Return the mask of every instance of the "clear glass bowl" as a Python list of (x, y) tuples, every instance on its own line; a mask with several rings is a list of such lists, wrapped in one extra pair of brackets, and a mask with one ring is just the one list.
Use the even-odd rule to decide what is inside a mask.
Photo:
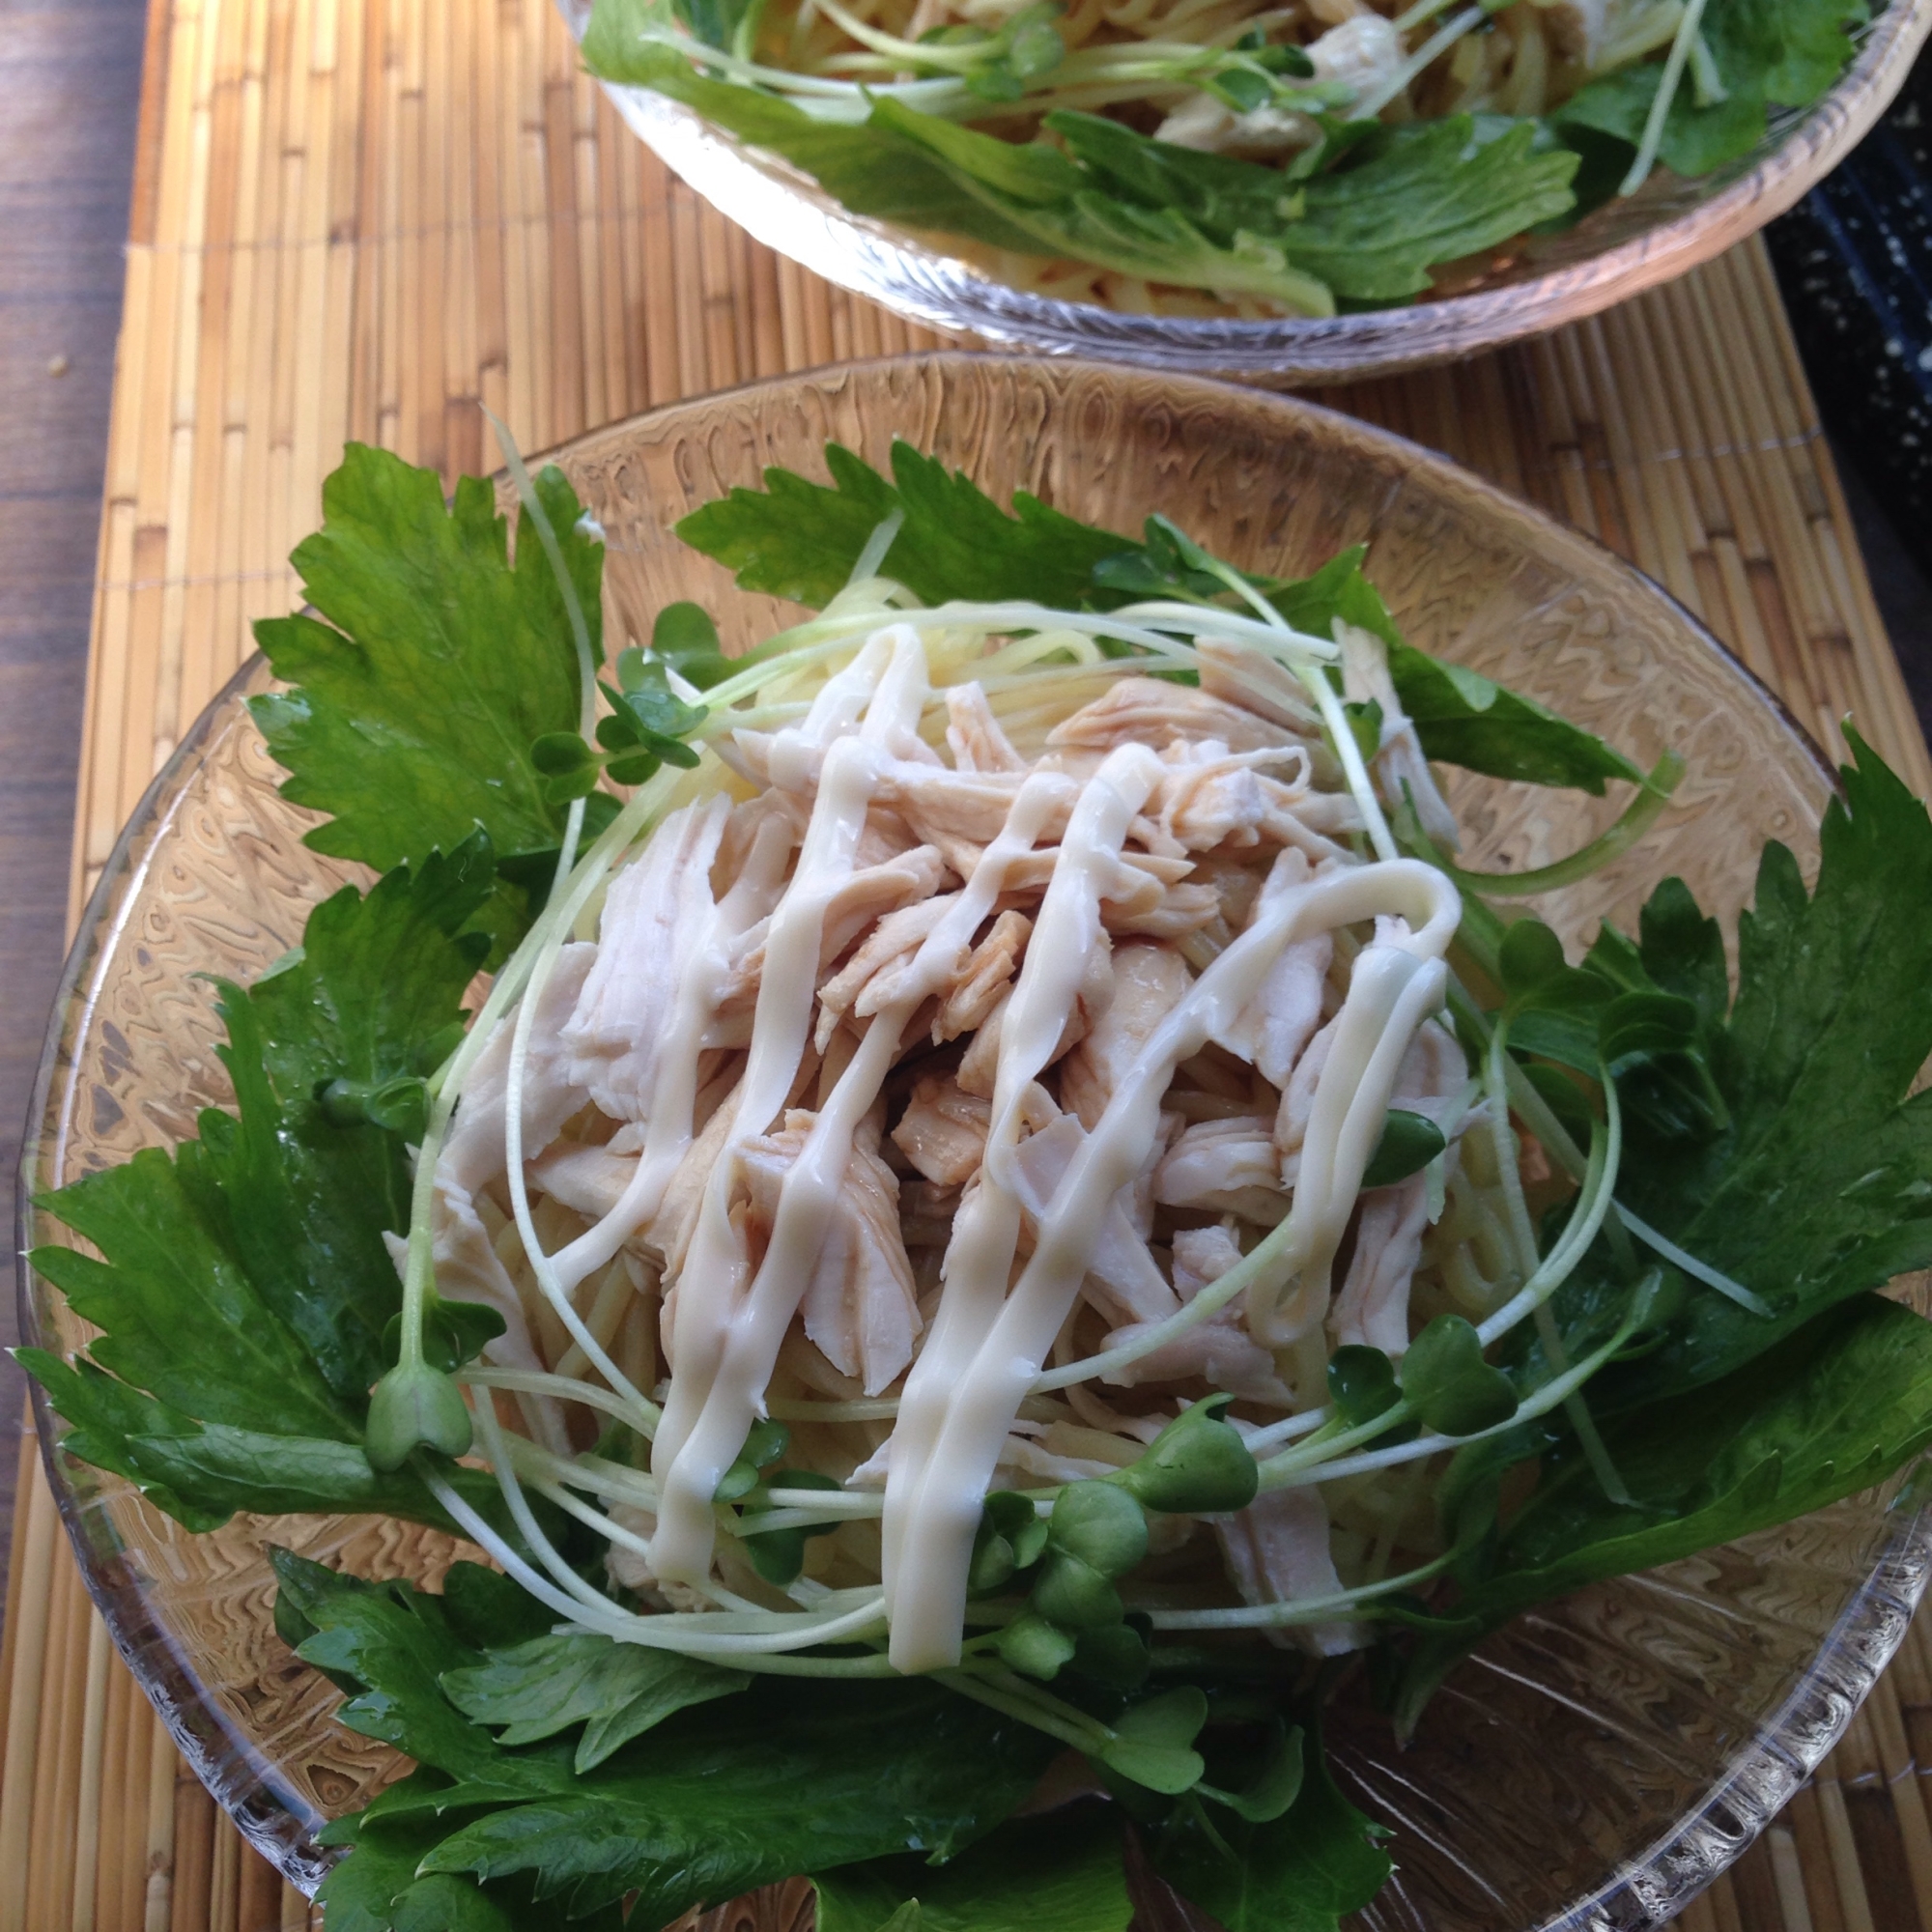
[[(691, 596), (721, 614), (728, 645), (765, 635), (785, 607), (736, 593), (726, 574), (669, 534), (676, 517), (776, 464), (818, 473), (827, 438), (882, 464), (896, 434), (968, 471), (998, 497), (1027, 488), (1072, 513), (1128, 530), (1158, 509), (1237, 562), (1295, 574), (1364, 539), (1374, 578), (1415, 642), (1534, 694), (1647, 763), (1671, 746), (1690, 763), (1678, 798), (1643, 848), (1543, 907), (1573, 940), (1633, 914), (1654, 880), (1676, 871), (1728, 923), (1749, 896), (1758, 846), (1778, 837), (1815, 865), (1814, 826), (1832, 782), (1816, 753), (1767, 693), (1662, 590), (1609, 554), (1418, 448), (1318, 407), (1089, 364), (942, 355), (821, 372), (667, 409), (575, 442), (557, 456), (608, 532), (607, 637), (642, 637), (664, 602)], [(1367, 1709), (1345, 1698), (1335, 1719), (1335, 1758), (1366, 1807), (1394, 1826), (1399, 1875), (1363, 1925), (1444, 1932), (1636, 1928), (1666, 1915), (1734, 1857), (1829, 1748), (1900, 1639), (1925, 1578), (1932, 1527), (1901, 1478), (1783, 1529), (1651, 1575), (1594, 1587), (1521, 1621), (1453, 1674), (1406, 1752)], [(208, 975), (255, 976), (297, 940), (308, 910), (348, 875), (299, 843), (310, 815), (285, 802), (242, 699), (269, 683), (257, 660), (210, 707), (135, 813), (88, 909), (59, 997), (23, 1166), (22, 1247), (67, 1238), (26, 1197), (191, 1133), (197, 1108), (229, 1099)], [(239, 1519), (213, 1536), (187, 1536), (120, 1481), (48, 1451), (48, 1470), (84, 1573), (116, 1640), (197, 1771), (258, 1846), (308, 1887), (325, 1868), (311, 1833), (395, 1774), (394, 1754), (333, 1724), (338, 1694), (275, 1638), (265, 1546), (271, 1538), (370, 1574), (435, 1578), (456, 1550), (449, 1539), (384, 1520)], [(1616, 805), (1454, 775), (1448, 787), (1478, 867), (1537, 864), (1594, 836)], [(40, 1346), (75, 1350), (89, 1331), (23, 1264), (22, 1330)], [(787, 1925), (796, 1900), (754, 1922)]]
[[(606, 88), (623, 119), (680, 177), (758, 241), (825, 277), (924, 326), (1038, 354), (1104, 358), (1173, 372), (1229, 376), (1272, 386), (1307, 386), (1393, 373), (1468, 355), (1589, 316), (1709, 261), (1789, 208), (1856, 146), (1896, 94), (1932, 29), (1932, 0), (1888, 0), (1840, 82), (1809, 109), (1776, 112), (1768, 137), (1754, 152), (1712, 175), (1687, 183), (1659, 170), (1635, 196), (1602, 208), (1565, 234), (1535, 240), (1511, 267), (1464, 292), (1406, 306), (1319, 319), (1181, 319), (1132, 315), (1012, 288), (958, 255), (944, 236), (920, 235), (850, 213), (799, 169), (741, 143), (647, 88)], [(558, 0), (579, 35), (589, 18), (590, 0)]]

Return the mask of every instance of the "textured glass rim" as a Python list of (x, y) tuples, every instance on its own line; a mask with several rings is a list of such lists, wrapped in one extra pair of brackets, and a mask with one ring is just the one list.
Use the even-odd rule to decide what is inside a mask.
[[(324, 1820), (277, 1781), (251, 1739), (221, 1712), (163, 1624), (152, 1614), (138, 1579), (128, 1573), (117, 1543), (102, 1538), (89, 1490), (99, 1473), (57, 1448), (59, 1422), (39, 1380), (27, 1382), (42, 1463), (86, 1588), (118, 1650), (197, 1779), (221, 1803), (244, 1837), (292, 1882), (312, 1894), (330, 1862), (312, 1843)], [(35, 1273), (28, 1261), (38, 1214), (32, 1200), (43, 1156), (63, 1146), (76, 1094), (71, 1082), (54, 1097), (66, 1066), (66, 1044), (85, 1032), (99, 996), (103, 954), (119, 936), (128, 907), (186, 795), (185, 781), (217, 731), (252, 724), (233, 707), (260, 676), (265, 660), (255, 651), (210, 700), (140, 798), (116, 839), (80, 918), (55, 991), (23, 1131), (15, 1192), (16, 1317), (23, 1347), (44, 1346), (34, 1296)], [(227, 1767), (237, 1759), (246, 1768), (252, 1788), (236, 1789)]]
[[(1776, 1712), (1731, 1758), (1695, 1804), (1587, 1896), (1522, 1932), (1633, 1932), (1667, 1919), (1739, 1857), (1833, 1746), (1893, 1655), (1932, 1574), (1932, 1451), (1906, 1474), (1889, 1513), (1896, 1521), (1814, 1656)], [(118, 1560), (95, 1536), (90, 1499), (74, 1482), (87, 1467), (55, 1447), (56, 1419), (41, 1384), (29, 1381), (42, 1463), (87, 1588), (112, 1639), (186, 1761), (248, 1840), (295, 1885), (312, 1893), (332, 1861), (313, 1841), (324, 1820), (278, 1781), (247, 1734), (219, 1710)], [(117, 838), (85, 908), (57, 986), (23, 1134), (16, 1190), (16, 1303), (23, 1346), (43, 1344), (28, 1254), (36, 1216), (30, 1194), (43, 1155), (63, 1144), (73, 1094), (64, 1092), (58, 1120), (50, 1115), (68, 1040), (84, 1030), (98, 995), (100, 959), (185, 795), (183, 781), (219, 728), (253, 727), (231, 708), (261, 677), (265, 660), (251, 655), (207, 705), (142, 796)], [(1739, 674), (1835, 790), (1835, 769), (1790, 709), (1672, 593), (1605, 546), (1404, 437), (1345, 416), (1350, 432), (1390, 445), (1414, 464), (1594, 552), (1670, 610), (1690, 638)], [(702, 409), (725, 396), (781, 390), (797, 378), (780, 376), (646, 412), (632, 423)], [(841, 365), (840, 374), (916, 363), (1024, 361), (1028, 358), (939, 353)], [(1236, 390), (1242, 405), (1327, 418), (1338, 414), (1318, 403)], [(587, 433), (532, 460), (549, 462), (625, 431), (621, 422)], [(240, 1788), (234, 1770), (246, 1772), (251, 1788)]]
[[(685, 182), (759, 242), (827, 279), (927, 327), (1035, 354), (1118, 360), (1179, 373), (1237, 375), (1278, 384), (1321, 384), (1394, 373), (1483, 351), (1586, 317), (1699, 267), (1789, 209), (1861, 141), (1900, 89), (1932, 31), (1932, 0), (1889, 0), (1843, 75), (1818, 102), (1787, 115), (1738, 176), (1703, 201), (1585, 259), (1441, 300), (1321, 319), (1232, 320), (1137, 316), (1019, 290), (946, 251), (945, 243), (848, 213), (808, 176), (715, 128), (694, 111), (645, 88), (604, 83), (626, 124)], [(556, 0), (574, 34), (582, 37), (591, 0)]]

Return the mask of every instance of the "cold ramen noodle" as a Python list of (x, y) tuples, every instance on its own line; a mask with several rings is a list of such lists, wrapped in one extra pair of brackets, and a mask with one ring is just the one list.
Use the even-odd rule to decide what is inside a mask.
[[(1721, 937), (1674, 881), (1653, 897), (1636, 943), (1606, 931), (1576, 964), (1545, 924), (1494, 909), (1570, 882), (1636, 843), (1676, 784), (1499, 686), (1442, 668), (1403, 641), (1351, 553), (1299, 583), (1236, 572), (1157, 519), (1137, 544), (1022, 501), (1014, 518), (901, 446), (891, 482), (835, 451), (833, 489), (780, 474), (688, 520), (688, 540), (819, 612), (732, 661), (702, 611), (673, 605), (603, 680), (598, 538), (554, 472), (530, 484), (514, 564), (477, 489), (445, 517), (430, 478), (360, 450), (330, 484), (328, 527), (297, 554), (318, 611), (263, 632), (291, 691), (258, 706), (294, 798), (332, 813), (315, 841), (391, 869), (318, 909), (301, 951), (249, 991), (222, 990), (239, 1113), (204, 1115), (200, 1141), (76, 1184), (52, 1206), (105, 1260), (49, 1247), (36, 1262), (107, 1335), (81, 1365), (30, 1358), (88, 1454), (199, 1528), (235, 1510), (378, 1509), (457, 1528), (490, 1558), (432, 1595), (279, 1558), (283, 1634), (358, 1692), (343, 1713), (423, 1766), (333, 1835), (355, 1848), (329, 1882), (330, 1915), (388, 1927), (479, 1887), (501, 1924), (663, 1919), (792, 1871), (814, 1874), (828, 1932), (927, 1906), (991, 1927), (1019, 1889), (1072, 1885), (1065, 1925), (1125, 1926), (1119, 1820), (1136, 1821), (1158, 1870), (1228, 1923), (1331, 1923), (1378, 1889), (1389, 1860), (1322, 1769), (1316, 1723), (1342, 1659), (1371, 1649), (1379, 1695), (1406, 1727), (1460, 1655), (1528, 1602), (1777, 1521), (1889, 1474), (1932, 1434), (1932, 1355), (1919, 1319), (1867, 1292), (1923, 1257), (1924, 1111), (1904, 1097), (1931, 1038), (1914, 880), (1932, 872), (1926, 814), (1867, 753), (1829, 821), (1815, 895), (1771, 847), (1731, 988)], [(1431, 754), (1511, 780), (1628, 793), (1595, 844), (1528, 875), (1465, 872)], [(273, 1356), (274, 1397), (182, 1367), (153, 1314), (201, 1268), (248, 1304), (251, 1361)], [(1049, 1827), (1013, 1821), (1042, 1779), (1083, 1802)], [(434, 663), (455, 713), (439, 741), (412, 696)], [(1823, 957), (1892, 960), (1865, 986), (1817, 983)], [(157, 1288), (137, 1229), (198, 1258)], [(489, 990), (466, 1031), (456, 1002), (486, 953)]]

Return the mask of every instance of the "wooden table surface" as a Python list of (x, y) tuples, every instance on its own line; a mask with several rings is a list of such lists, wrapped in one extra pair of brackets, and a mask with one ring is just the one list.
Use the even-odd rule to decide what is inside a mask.
[[(0, 1176), (6, 1179), (8, 1232), (20, 1131), (65, 940), (74, 793), (105, 444), (141, 80), (143, 10), (139, 0), (0, 0), (0, 424), (7, 455), (0, 462)], [(23, 1380), (10, 1359), (0, 1361), (0, 1586), (3, 1590)], [(0, 1341), (16, 1340), (12, 1269), (0, 1289)]]

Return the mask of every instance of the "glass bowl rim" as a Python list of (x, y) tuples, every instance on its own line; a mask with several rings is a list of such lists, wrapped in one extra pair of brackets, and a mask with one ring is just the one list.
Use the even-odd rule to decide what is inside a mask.
[[(1663, 1922), (1735, 1861), (1836, 1742), (1898, 1648), (1932, 1570), (1932, 1449), (1909, 1469), (1888, 1512), (1896, 1521), (1801, 1676), (1696, 1802), (1591, 1892), (1525, 1932), (1594, 1932)], [(16, 1303), (23, 1347), (43, 1344), (30, 1253), (34, 1178), (51, 1141), (46, 1129), (71, 1015), (81, 999), (77, 1037), (99, 993), (87, 977), (151, 864), (213, 733), (261, 674), (266, 661), (258, 650), (213, 696), (152, 781), (120, 830), (77, 923), (55, 991), (30, 1099), (14, 1190)], [(207, 1741), (189, 1720), (188, 1707), (212, 1711), (204, 1687), (138, 1589), (103, 1574), (83, 1520), (88, 1500), (76, 1493), (56, 1437), (58, 1422), (43, 1385), (28, 1379), (42, 1466), (88, 1592), (118, 1650), (196, 1776), (220, 1801), (242, 1834), (293, 1883), (312, 1893), (331, 1861), (306, 1841), (311, 1828), (264, 1785), (256, 1808), (231, 1801)], [(1224, 403), (1346, 424), (1350, 433), (1388, 446), (1456, 492), (1508, 510), (1586, 552), (1665, 607), (1693, 644), (1724, 661), (1836, 792), (1836, 769), (1783, 701), (1666, 588), (1607, 546), (1411, 440), (1314, 401), (1184, 376), (1176, 387), (1220, 394)], [(533, 467), (620, 438), (644, 423), (705, 411), (725, 400), (916, 365), (1037, 366), (1038, 357), (936, 350), (790, 372), (664, 405), (584, 433), (529, 458)], [(1743, 1814), (1728, 1828), (1719, 1822), (1730, 1800), (1747, 1793)], [(223, 1715), (213, 1724), (253, 1752), (253, 1744)], [(1118, 380), (1127, 373), (1103, 363), (1087, 365), (1099, 377)]]
[[(1003, 349), (1047, 355), (1118, 360), (1177, 374), (1236, 375), (1270, 384), (1328, 384), (1392, 374), (1475, 354), (1579, 320), (1698, 268), (1788, 210), (1861, 142), (1904, 84), (1918, 52), (1932, 37), (1932, 0), (1888, 0), (1833, 85), (1763, 143), (1754, 161), (1706, 198), (1588, 256), (1507, 282), (1436, 300), (1325, 318), (1234, 319), (1140, 316), (1015, 288), (911, 231), (848, 212), (808, 176), (714, 127), (695, 111), (639, 86), (600, 82), (635, 133), (695, 190), (756, 240), (827, 279), (930, 328), (969, 332)], [(581, 39), (591, 0), (555, 0), (573, 35)]]

